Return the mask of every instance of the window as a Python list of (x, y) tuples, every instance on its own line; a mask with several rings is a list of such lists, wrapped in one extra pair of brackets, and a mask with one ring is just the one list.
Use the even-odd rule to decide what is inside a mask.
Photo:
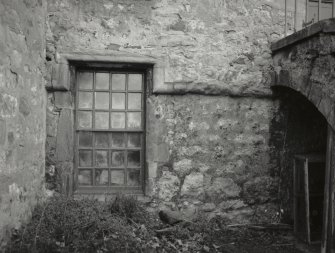
[[(307, 5), (307, 21), (305, 24), (307, 25), (315, 22), (333, 17), (333, 0), (308, 0)], [(319, 10), (320, 12), (320, 19), (319, 16)], [(320, 11), (319, 8), (319, 3), (320, 5)]]
[(143, 186), (143, 182), (145, 127), (144, 117), (145, 111), (145, 76), (144, 72), (138, 71), (124, 71), (109, 69), (92, 69), (78, 68), (76, 74), (76, 124), (75, 128), (76, 136), (76, 145), (75, 149), (76, 157), (75, 161), (76, 173), (76, 178), (78, 189), (93, 189), (105, 191), (107, 189), (141, 191)]

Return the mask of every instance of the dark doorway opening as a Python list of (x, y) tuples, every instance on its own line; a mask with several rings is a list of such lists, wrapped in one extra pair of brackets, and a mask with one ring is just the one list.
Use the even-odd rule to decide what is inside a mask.
[(276, 155), (280, 156), (278, 175), (280, 179), (280, 184), (278, 196), (283, 214), (282, 218), (283, 222), (294, 224), (295, 226), (296, 237), (301, 239), (308, 244), (312, 242), (320, 242), (322, 233), (323, 197), (325, 179), (325, 161), (327, 145), (327, 131), (328, 125), (326, 120), (313, 104), (304, 96), (300, 93), (290, 88), (277, 86), (273, 88), (276, 101), (279, 107), (277, 114), (271, 125), (271, 143), (277, 151)]

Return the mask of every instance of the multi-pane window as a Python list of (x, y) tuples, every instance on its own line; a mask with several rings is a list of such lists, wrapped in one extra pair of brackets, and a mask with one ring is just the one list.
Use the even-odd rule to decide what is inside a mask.
[[(316, 22), (320, 20), (331, 18), (333, 17), (333, 0), (308, 0), (307, 5), (307, 23), (312, 23)], [(320, 16), (319, 18), (319, 14), (320, 12)]]
[(105, 187), (120, 188), (140, 189), (142, 185), (143, 169), (144, 119), (144, 74), (140, 72), (120, 72), (110, 71), (88, 70), (83, 69), (78, 71), (76, 77), (76, 156), (77, 180), (79, 188), (101, 188)]

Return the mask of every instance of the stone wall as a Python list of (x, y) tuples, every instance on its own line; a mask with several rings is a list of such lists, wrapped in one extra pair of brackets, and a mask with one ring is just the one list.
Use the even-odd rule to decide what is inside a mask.
[(335, 46), (334, 39), (335, 23), (333, 19), (329, 19), (316, 23), (301, 31), (277, 42), (273, 44), (272, 48), (274, 52), (274, 69), (273, 74), (275, 81), (273, 85), (285, 86), (300, 92), (311, 102), (315, 105), (331, 126), (335, 129), (335, 118), (333, 97), (335, 96), (334, 75), (333, 67), (335, 64), (334, 59)]
[[(254, 220), (273, 221), (278, 220), (278, 187), (280, 163), (276, 145), (270, 142), (270, 126), (277, 117), (280, 102), (272, 98), (270, 69), (272, 61), (269, 44), (284, 35), (284, 5), (275, 1), (192, 0), (126, 1), (108, 0), (84, 1), (55, 0), (48, 3), (47, 55), (49, 100), (47, 114), (47, 167), (50, 178), (64, 178), (60, 180), (50, 180), (50, 185), (69, 193), (67, 178), (71, 178), (73, 166), (70, 155), (59, 159), (57, 148), (61, 150), (59, 133), (63, 132), (61, 122), (72, 122), (73, 93), (60, 88), (60, 58), (63, 53), (74, 53), (90, 55), (112, 55), (125, 53), (153, 58), (162, 63), (162, 84), (158, 92), (147, 97), (147, 141), (146, 168), (147, 172), (146, 195), (150, 196), (150, 204), (153, 208), (164, 207), (181, 210), (190, 215), (199, 210), (207, 211), (241, 222)], [(65, 145), (72, 146), (71, 141)]]
[[(286, 100), (288, 105), (293, 101), (291, 112), (298, 117), (299, 120), (310, 127), (310, 131), (306, 131), (306, 128), (293, 127), (293, 132), (296, 137), (296, 143), (291, 142), (286, 155), (290, 155), (290, 149), (293, 150), (300, 146), (314, 151), (325, 153), (325, 148), (326, 128), (328, 124), (333, 130), (335, 126), (334, 99), (335, 92), (334, 85), (334, 56), (335, 48), (334, 39), (335, 23), (333, 19), (329, 19), (314, 24), (294, 34), (276, 42), (272, 46), (273, 51), (274, 67), (273, 75), (274, 77), (273, 87), (282, 86), (294, 93), (301, 93), (304, 99), (298, 98)], [(303, 105), (304, 109), (298, 107), (296, 103)], [(306, 108), (314, 107), (314, 112)], [(304, 139), (303, 135), (308, 136), (308, 139)], [(308, 113), (303, 112), (307, 109)], [(313, 126), (316, 129), (312, 130)]]
[(159, 96), (149, 98), (149, 117), (148, 145), (149, 177), (155, 178), (152, 194), (158, 199), (151, 206), (169, 207), (173, 209), (180, 209), (188, 215), (192, 215), (199, 210), (210, 212), (214, 215), (221, 215), (237, 222), (257, 221), (261, 219), (269, 222), (274, 221), (278, 218), (276, 205), (279, 177), (278, 157), (272, 155), (277, 147), (270, 144), (270, 124), (278, 110), (279, 102), (268, 99), (213, 97), (201, 95), (188, 95), (186, 96)]
[(0, 4), (0, 104), (0, 245), (12, 227), (17, 227), (29, 216), (33, 207), (40, 197), (44, 194), (43, 185), (45, 161), (45, 118), (46, 97), (44, 76), (45, 72), (45, 36), (46, 4), (43, 0), (31, 0), (27, 1), (15, 0), (2, 0)]

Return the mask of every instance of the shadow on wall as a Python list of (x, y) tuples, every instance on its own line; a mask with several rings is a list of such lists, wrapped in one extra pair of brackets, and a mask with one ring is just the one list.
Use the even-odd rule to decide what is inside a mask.
[(270, 146), (274, 152), (270, 152), (274, 159), (279, 156), (279, 169), (273, 172), (280, 178), (280, 182), (278, 192), (278, 196), (280, 207), (282, 211), (282, 221), (288, 223), (293, 223), (293, 157), (297, 154), (308, 154), (313, 153), (322, 154), (326, 154), (327, 126), (327, 121), (314, 105), (298, 92), (289, 88), (277, 86), (273, 88), (275, 99), (279, 101), (280, 106), (277, 115), (273, 119), (270, 126)]

